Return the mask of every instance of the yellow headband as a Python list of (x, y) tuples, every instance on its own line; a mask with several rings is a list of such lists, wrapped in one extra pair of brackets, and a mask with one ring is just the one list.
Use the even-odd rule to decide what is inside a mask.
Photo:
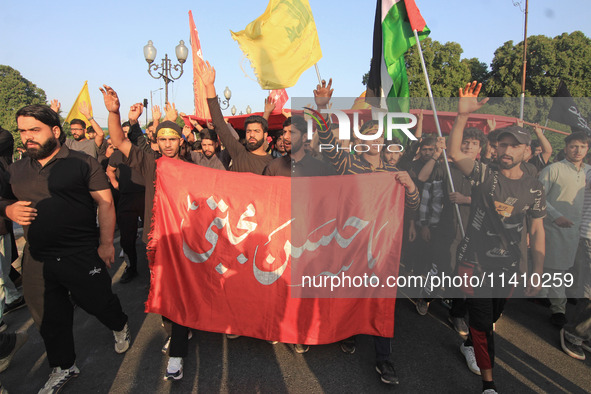
[(180, 138), (180, 136), (178, 132), (173, 129), (169, 128), (160, 128), (162, 129), (158, 130), (157, 137), (173, 137)]

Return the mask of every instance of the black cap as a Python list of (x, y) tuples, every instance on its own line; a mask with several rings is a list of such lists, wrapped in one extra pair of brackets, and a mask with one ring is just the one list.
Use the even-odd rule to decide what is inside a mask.
[(179, 136), (177, 137), (182, 138), (182, 129), (174, 122), (170, 121), (166, 120), (168, 121), (161, 122), (156, 129), (156, 135), (158, 135), (160, 130), (163, 130), (175, 132)]
[(521, 127), (514, 125), (513, 126), (509, 126), (498, 130), (497, 141), (501, 139), (503, 135), (509, 134), (513, 136), (520, 144), (524, 144), (529, 146), (531, 143), (531, 135), (527, 130)]

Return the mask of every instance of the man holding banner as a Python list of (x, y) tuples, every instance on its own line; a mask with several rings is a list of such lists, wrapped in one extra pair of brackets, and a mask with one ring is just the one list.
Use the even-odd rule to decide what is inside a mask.
[[(149, 221), (152, 217), (152, 208), (154, 203), (156, 172), (156, 162), (159, 156), (153, 151), (149, 152), (134, 145), (125, 137), (121, 124), (119, 109), (120, 105), (117, 93), (110, 87), (105, 85), (100, 89), (103, 94), (106, 108), (109, 112), (108, 125), (113, 145), (120, 150), (125, 157), (124, 163), (136, 170), (143, 176), (146, 187), (145, 194), (145, 209), (144, 218)], [(187, 356), (189, 329), (172, 321), (168, 366), (164, 378), (166, 380), (180, 380), (183, 376), (183, 358)], [(156, 129), (157, 141), (160, 153), (170, 159), (183, 160), (180, 154), (180, 148), (183, 142), (181, 128), (175, 123), (171, 121), (163, 121)], [(138, 119), (144, 107), (140, 102), (132, 106), (130, 110), (130, 118)], [(144, 231), (144, 240), (147, 244), (147, 231)], [(164, 321), (168, 320), (163, 316)]]

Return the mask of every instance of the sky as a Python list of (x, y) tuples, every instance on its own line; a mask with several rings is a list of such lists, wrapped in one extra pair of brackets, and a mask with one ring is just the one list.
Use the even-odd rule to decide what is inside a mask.
[[(61, 102), (64, 118), (71, 107), (84, 83), (88, 81), (95, 119), (103, 127), (107, 127), (107, 114), (98, 88), (107, 83), (118, 92), (122, 105), (122, 117), (125, 118), (130, 105), (153, 97), (153, 104), (162, 105), (164, 101), (164, 82), (150, 77), (142, 49), (151, 39), (157, 50), (157, 64), (167, 54), (176, 62), (175, 47), (182, 39), (189, 48), (189, 9), (193, 12), (204, 56), (216, 69), (216, 88), (220, 96), (227, 85), (232, 91), (230, 108), (235, 105), (239, 113), (249, 106), (255, 111), (263, 111), (264, 98), (269, 94), (260, 88), (249, 63), (231, 36), (230, 31), (239, 31), (265, 11), (267, 0), (236, 1), (176, 0), (167, 4), (151, 0), (137, 1), (5, 1), (0, 7), (0, 23), (3, 32), (0, 41), (0, 64), (9, 65), (46, 92), (48, 100), (57, 99)], [(333, 78), (334, 96), (355, 97), (363, 92), (362, 77), (368, 70), (371, 57), (375, 1), (365, 0), (309, 0), (316, 24), (323, 56), (318, 65), (322, 79)], [(430, 38), (444, 43), (450, 41), (459, 43), (464, 51), (462, 58), (475, 57), (488, 64), (493, 60), (495, 50), (507, 41), (519, 42), (523, 40), (525, 0), (415, 0), (431, 31)], [(533, 0), (529, 2), (528, 35), (545, 35), (551, 37), (579, 30), (591, 38), (591, 3), (587, 0)], [(190, 53), (181, 78), (169, 85), (169, 98), (181, 112), (193, 114), (192, 61)], [(295, 86), (286, 90), (290, 97), (309, 97), (319, 80), (313, 67), (304, 72)]]

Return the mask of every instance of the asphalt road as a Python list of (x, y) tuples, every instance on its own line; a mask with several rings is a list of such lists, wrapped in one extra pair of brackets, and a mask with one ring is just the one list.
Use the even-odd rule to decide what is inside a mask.
[[(412, 301), (400, 294), (396, 304), (396, 320), (392, 359), (400, 379), (399, 386), (389, 386), (380, 382), (374, 367), (375, 358), (372, 337), (358, 336), (357, 351), (354, 355), (344, 354), (337, 344), (312, 347), (307, 354), (296, 354), (290, 345), (281, 344), (273, 345), (256, 339), (244, 338), (229, 340), (217, 333), (195, 332), (189, 344), (189, 356), (185, 359), (184, 379), (173, 382), (162, 380), (168, 357), (160, 353), (166, 337), (159, 316), (144, 313), (144, 305), (148, 292), (148, 272), (145, 260), (140, 261), (140, 276), (127, 285), (118, 283), (124, 268), (123, 259), (118, 259), (112, 270), (113, 289), (118, 295), (128, 316), (132, 337), (132, 347), (124, 355), (114, 353), (112, 333), (80, 308), (76, 308), (74, 333), (76, 342), (77, 364), (82, 373), (63, 387), (63, 393), (162, 393), (217, 392), (298, 393), (302, 392), (357, 393), (395, 392), (402, 393), (481, 393), (481, 379), (469, 371), (459, 350), (462, 339), (447, 323), (447, 309), (438, 302), (432, 304), (427, 316), (418, 316)], [(543, 307), (523, 300), (511, 300), (496, 327), (496, 352), (495, 381), (500, 393), (534, 393), (591, 392), (591, 353), (585, 362), (572, 359), (560, 349), (558, 330), (549, 323), (550, 311)], [(9, 368), (0, 375), (3, 386), (11, 393), (36, 393), (44, 384), (50, 372), (42, 340), (26, 308), (5, 316), (10, 331), (27, 330), (30, 339), (15, 356)]]

